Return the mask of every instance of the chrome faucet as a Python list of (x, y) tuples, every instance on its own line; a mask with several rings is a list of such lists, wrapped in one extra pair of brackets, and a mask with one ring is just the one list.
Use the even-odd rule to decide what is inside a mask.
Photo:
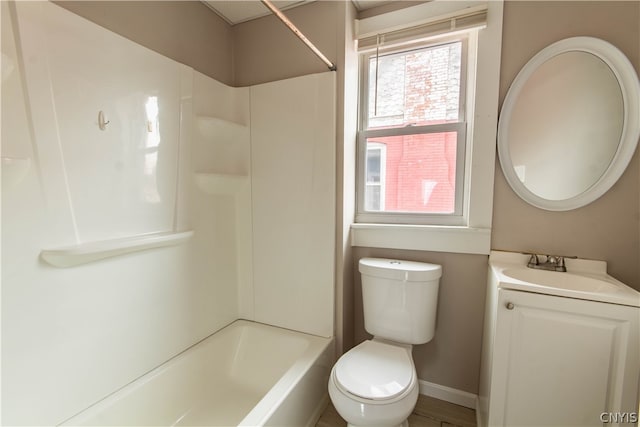
[[(527, 267), (535, 269), (550, 270), (548, 271), (566, 272), (567, 270), (565, 264), (565, 258), (578, 258), (574, 256), (573, 257), (550, 255), (526, 254), (531, 256), (530, 257)], [(540, 257), (545, 257), (544, 262), (541, 262)]]

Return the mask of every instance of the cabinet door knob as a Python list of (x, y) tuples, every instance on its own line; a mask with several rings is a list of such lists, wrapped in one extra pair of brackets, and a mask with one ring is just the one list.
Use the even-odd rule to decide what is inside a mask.
[(509, 310), (513, 310), (514, 308), (514, 304), (510, 302), (506, 303), (506, 308)]

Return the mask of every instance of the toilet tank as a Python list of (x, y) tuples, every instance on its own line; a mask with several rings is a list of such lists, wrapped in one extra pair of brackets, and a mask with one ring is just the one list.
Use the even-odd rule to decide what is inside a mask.
[(359, 270), (361, 274), (365, 327), (366, 331), (376, 337), (407, 344), (422, 344), (430, 341), (434, 337), (439, 283), (442, 272), (442, 266), (435, 264), (376, 258), (362, 258), (359, 262)]

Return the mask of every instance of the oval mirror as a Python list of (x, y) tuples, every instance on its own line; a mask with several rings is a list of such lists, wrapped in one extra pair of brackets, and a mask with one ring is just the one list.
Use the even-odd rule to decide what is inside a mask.
[(504, 101), (500, 116), (498, 132), (498, 153), (504, 175), (515, 192), (528, 203), (546, 210), (570, 210), (589, 204), (605, 193), (623, 173), (633, 155), (640, 136), (640, 83), (633, 67), (624, 54), (608, 42), (590, 37), (574, 37), (557, 42), (542, 50), (525, 65), (513, 82)]

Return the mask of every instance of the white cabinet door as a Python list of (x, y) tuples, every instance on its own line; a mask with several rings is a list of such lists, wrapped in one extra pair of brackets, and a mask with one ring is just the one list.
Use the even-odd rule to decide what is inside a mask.
[(492, 375), (489, 425), (535, 425), (590, 426), (603, 424), (603, 413), (638, 412), (639, 336), (640, 312), (638, 308), (501, 289), (499, 293)]

